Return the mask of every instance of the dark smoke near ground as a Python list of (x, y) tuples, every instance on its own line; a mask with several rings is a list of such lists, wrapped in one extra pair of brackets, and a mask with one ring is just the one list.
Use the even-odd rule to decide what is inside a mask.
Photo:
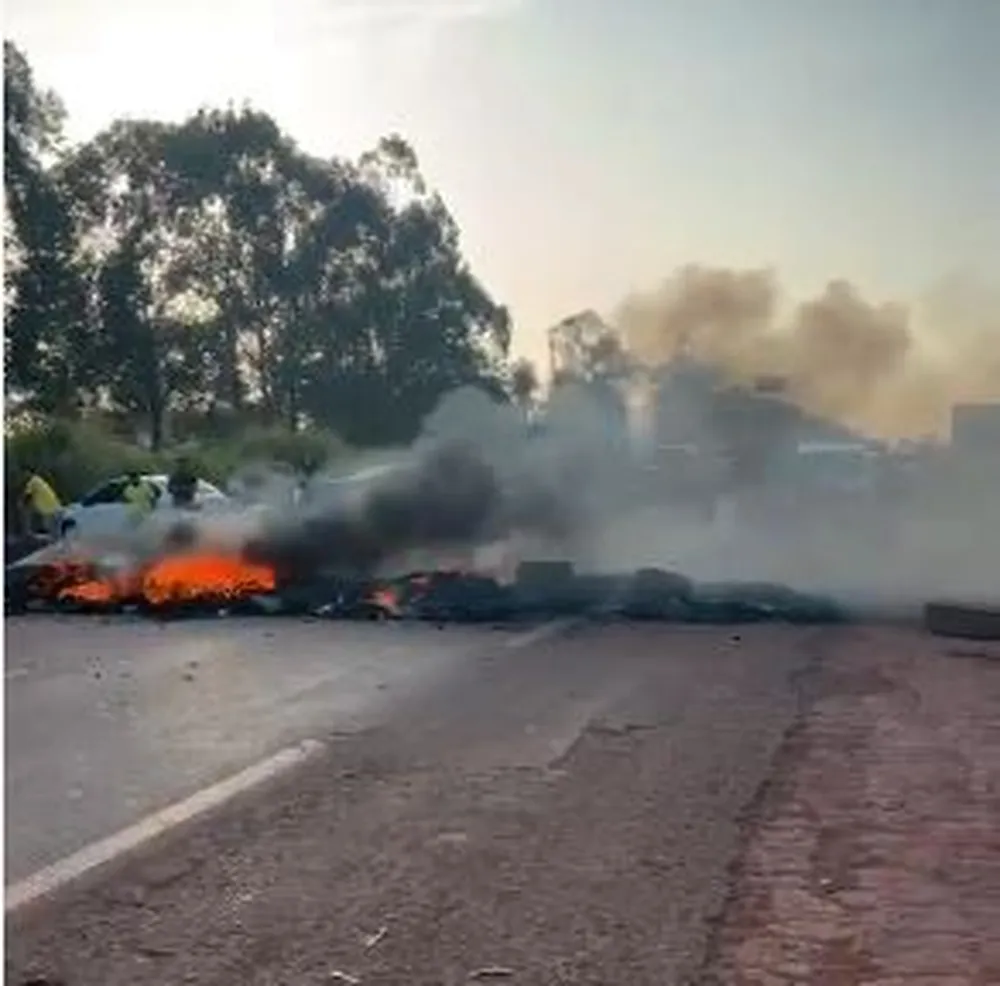
[(358, 489), (310, 508), (297, 517), (265, 531), (248, 544), (245, 553), (250, 560), (268, 563), (285, 576), (302, 577), (317, 571), (374, 572), (388, 562), (412, 552), (469, 548), (498, 541), (517, 533), (562, 541), (570, 537), (579, 512), (553, 489), (528, 473), (504, 475), (482, 450), (470, 441), (452, 439), (420, 447), (393, 470)]
[(499, 483), (494, 471), (473, 450), (457, 444), (436, 449), (421, 460), (379, 480), (353, 500), (331, 503), (262, 535), (246, 546), (249, 559), (270, 564), (282, 573), (298, 575), (328, 569), (370, 572), (393, 555), (417, 548), (463, 544), (488, 536), (504, 512)]
[[(447, 395), (424, 423), (419, 439), (407, 450), (377, 457), (386, 470), (347, 487), (320, 476), (307, 505), (272, 504), (268, 521), (205, 522), (205, 539), (236, 539), (250, 559), (268, 563), (290, 580), (333, 571), (368, 575), (436, 567), (437, 553), (465, 555), (471, 568), (495, 545), (514, 558), (565, 557), (587, 572), (621, 572), (647, 566), (675, 570), (701, 581), (743, 580), (781, 582), (802, 590), (858, 599), (916, 600), (938, 594), (969, 598), (1000, 584), (1000, 528), (989, 470), (970, 472), (947, 460), (857, 501), (849, 495), (803, 502), (789, 499), (784, 473), (765, 455), (750, 482), (737, 487), (709, 454), (703, 494), (682, 505), (661, 494), (674, 475), (649, 471), (619, 404), (607, 397), (652, 381), (641, 373), (608, 386), (567, 385), (555, 389), (533, 425), (519, 409), (469, 388)], [(838, 281), (784, 318), (772, 273), (688, 267), (673, 275), (659, 292), (628, 301), (617, 320), (628, 350), (648, 367), (662, 367), (682, 352), (719, 369), (733, 381), (788, 374), (791, 400), (830, 418), (890, 433), (941, 431), (952, 399), (987, 397), (1000, 391), (1000, 351), (995, 314), (964, 285), (942, 292), (930, 309), (938, 325), (957, 326), (953, 334), (922, 334), (903, 308), (867, 302), (854, 287)], [(670, 404), (670, 418), (687, 422), (688, 438), (710, 450), (733, 437), (707, 392), (680, 389)], [(763, 451), (795, 443), (774, 420), (752, 439)]]
[(627, 436), (581, 388), (567, 387), (552, 398), (543, 430), (533, 433), (522, 413), (470, 387), (448, 395), (425, 422), (420, 438), (391, 468), (355, 488), (318, 484), (313, 504), (252, 538), (244, 551), (251, 560), (268, 563), (282, 573), (300, 576), (320, 570), (375, 571), (386, 563), (414, 552), (453, 548), (471, 549), (519, 537), (543, 550), (571, 552), (578, 541), (620, 504), (629, 455)]
[[(296, 572), (330, 568), (370, 571), (420, 550), (513, 542), (520, 553), (567, 557), (589, 570), (620, 571), (641, 565), (680, 570), (695, 578), (769, 580), (839, 595), (916, 599), (932, 593), (968, 596), (997, 581), (997, 539), (988, 484), (960, 481), (951, 465), (856, 504), (842, 497), (827, 505), (785, 506), (783, 479), (767, 465), (751, 491), (727, 488), (725, 479), (702, 517), (666, 502), (636, 501), (634, 487), (641, 474), (619, 415), (586, 387), (565, 386), (551, 394), (538, 431), (532, 431), (519, 411), (471, 389), (448, 395), (425, 423), (421, 436), (393, 472), (350, 501), (332, 500), (254, 540), (251, 555)], [(641, 365), (660, 368), (682, 353), (719, 369), (735, 383), (772, 375), (788, 378), (787, 398), (824, 417), (885, 435), (945, 433), (952, 402), (1000, 396), (1000, 326), (988, 290), (961, 283), (943, 286), (919, 320), (900, 305), (867, 301), (856, 287), (839, 280), (785, 315), (774, 273), (689, 266), (677, 272), (658, 291), (629, 299), (615, 319), (626, 349)], [(709, 448), (720, 438), (710, 401), (680, 395), (677, 410)], [(788, 435), (757, 436), (762, 448), (783, 443)]]

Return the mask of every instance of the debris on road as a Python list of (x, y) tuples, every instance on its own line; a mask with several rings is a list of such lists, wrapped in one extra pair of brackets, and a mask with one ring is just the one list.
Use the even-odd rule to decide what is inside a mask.
[(312, 573), (307, 579), (265, 570), (233, 556), (183, 555), (157, 560), (136, 569), (108, 573), (84, 559), (62, 558), (7, 570), (6, 596), (7, 612), (142, 613), (159, 617), (294, 616), (362, 620), (415, 620), (439, 623), (499, 623), (543, 621), (566, 617), (606, 620), (627, 619), (703, 624), (774, 622), (817, 624), (844, 622), (848, 614), (835, 600), (803, 594), (787, 586), (757, 583), (696, 583), (682, 574), (652, 567), (621, 574), (580, 574), (566, 561), (523, 562), (510, 585), (475, 571), (430, 570), (389, 577), (350, 576), (339, 573)]
[(370, 950), (379, 944), (385, 938), (388, 933), (388, 927), (382, 926), (378, 931), (372, 934), (365, 936), (363, 942), (365, 950)]
[(361, 979), (342, 970), (336, 969), (330, 971), (329, 976), (331, 981), (343, 983), (347, 986), (360, 986)]
[(938, 636), (980, 640), (1000, 640), (1000, 605), (991, 606), (940, 602), (928, 602), (924, 608), (924, 625), (929, 632)]
[(498, 966), (488, 966), (472, 971), (469, 975), (469, 981), (479, 981), (511, 977), (515, 975), (515, 971), (511, 968)]
[(967, 649), (955, 648), (947, 651), (949, 657), (954, 657), (976, 661), (985, 661), (1000, 662), (1000, 650), (972, 649)]

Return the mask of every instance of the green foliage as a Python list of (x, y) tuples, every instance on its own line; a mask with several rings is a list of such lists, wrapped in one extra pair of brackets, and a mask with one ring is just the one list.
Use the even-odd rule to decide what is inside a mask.
[(17, 500), (30, 471), (37, 471), (52, 483), (63, 502), (75, 500), (104, 480), (134, 469), (144, 473), (168, 472), (181, 454), (189, 458), (200, 476), (225, 488), (231, 476), (249, 466), (282, 470), (295, 474), (309, 473), (350, 455), (350, 450), (334, 434), (317, 429), (292, 433), (280, 428), (253, 427), (224, 438), (189, 441), (154, 453), (116, 435), (108, 422), (39, 419), (8, 430), (5, 440), (7, 526), (16, 519)]
[(357, 160), (310, 158), (263, 112), (246, 108), (205, 109), (180, 123), (120, 120), (85, 144), (70, 148), (63, 138), (64, 109), (57, 95), (39, 88), (24, 53), (4, 42), (5, 364), (7, 414), (31, 414), (36, 424), (7, 432), (7, 506), (30, 466), (47, 475), (63, 498), (77, 498), (95, 483), (129, 468), (168, 470), (181, 440), (204, 476), (220, 482), (248, 463), (306, 471), (330, 464), (352, 447), (405, 444), (445, 393), (472, 384), (502, 399), (515, 385), (521, 402), (529, 403), (537, 383), (525, 365), (512, 375), (507, 365), (511, 318), (471, 272), (461, 251), (459, 229), (440, 195), (427, 187), (414, 149), (398, 134), (387, 136)]
[(27, 61), (14, 45), (4, 42), (4, 53), (5, 367), (8, 388), (34, 408), (65, 414), (74, 413), (92, 381), (93, 362), (87, 350), (91, 343), (86, 318), (87, 305), (84, 278), (75, 257), (76, 241), (72, 220), (58, 182), (43, 162), (58, 152), (62, 139), (63, 106), (55, 95), (38, 89)]
[(311, 429), (293, 433), (279, 427), (254, 427), (227, 440), (206, 442), (199, 447), (192, 445), (192, 455), (195, 461), (203, 465), (205, 475), (219, 479), (230, 475), (242, 466), (253, 465), (284, 467), (301, 474), (308, 474), (347, 454), (347, 446), (333, 434), (319, 429)]
[(51, 420), (21, 427), (7, 435), (5, 442), (5, 461), (8, 507), (10, 503), (10, 491), (20, 489), (30, 471), (37, 471), (52, 483), (63, 501), (72, 500), (82, 495), (99, 482), (133, 468), (144, 472), (157, 471), (161, 463), (158, 457), (150, 452), (121, 440), (96, 424), (61, 420)]
[[(296, 433), (309, 426), (333, 430), (355, 445), (406, 442), (444, 392), (473, 383), (498, 392), (508, 387), (509, 316), (471, 272), (461, 252), (459, 230), (441, 197), (427, 187), (414, 149), (399, 134), (385, 137), (356, 161), (316, 159), (302, 152), (267, 114), (248, 108), (205, 109), (180, 124), (138, 120), (120, 120), (82, 146), (62, 147), (62, 108), (55, 95), (38, 90), (25, 57), (5, 42), (5, 191), (18, 259), (6, 285), (8, 387), (23, 407), (67, 417), (105, 409), (125, 416), (160, 449), (178, 417), (234, 418)], [(319, 451), (296, 438), (281, 454), (298, 461)]]

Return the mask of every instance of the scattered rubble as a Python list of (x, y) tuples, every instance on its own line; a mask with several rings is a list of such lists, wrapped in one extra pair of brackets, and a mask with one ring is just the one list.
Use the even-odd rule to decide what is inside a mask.
[[(363, 620), (416, 620), (440, 623), (520, 623), (568, 617), (602, 620), (652, 620), (684, 623), (735, 624), (771, 621), (794, 623), (831, 623), (846, 620), (848, 613), (833, 600), (808, 596), (781, 585), (750, 583), (697, 583), (678, 573), (650, 567), (623, 574), (578, 574), (567, 561), (523, 561), (509, 585), (477, 572), (421, 571), (382, 579), (331, 573), (265, 578), (254, 567), (242, 572), (240, 559), (170, 556), (139, 572), (101, 574), (92, 563), (72, 559), (44, 560), (37, 566), (21, 564), (7, 568), (5, 599), (7, 612), (134, 613), (164, 618), (240, 615), (287, 616)], [(193, 581), (182, 585), (186, 572)]]
[(345, 986), (360, 986), (361, 979), (358, 977), (339, 969), (334, 969), (329, 972), (329, 979), (334, 982), (345, 984)]
[(382, 926), (378, 931), (372, 934), (365, 936), (363, 940), (363, 945), (366, 950), (370, 950), (378, 945), (388, 934), (388, 927)]
[(925, 605), (923, 618), (926, 629), (933, 634), (938, 636), (979, 640), (1000, 640), (1000, 605), (993, 606), (942, 602), (929, 602)]

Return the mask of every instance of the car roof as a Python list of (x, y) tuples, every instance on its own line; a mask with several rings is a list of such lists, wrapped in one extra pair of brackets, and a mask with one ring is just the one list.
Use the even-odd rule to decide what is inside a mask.
[[(154, 474), (140, 473), (139, 475), (142, 480), (164, 487), (169, 484), (169, 476), (165, 474)], [(128, 477), (129, 473), (122, 473), (107, 479), (91, 488), (95, 490), (108, 483), (122, 481)], [(205, 479), (199, 477), (197, 482), (220, 492), (219, 488)]]
[(371, 466), (343, 476), (323, 476), (319, 477), (321, 484), (336, 485), (358, 483), (364, 482), (397, 471), (402, 464), (394, 462)]

